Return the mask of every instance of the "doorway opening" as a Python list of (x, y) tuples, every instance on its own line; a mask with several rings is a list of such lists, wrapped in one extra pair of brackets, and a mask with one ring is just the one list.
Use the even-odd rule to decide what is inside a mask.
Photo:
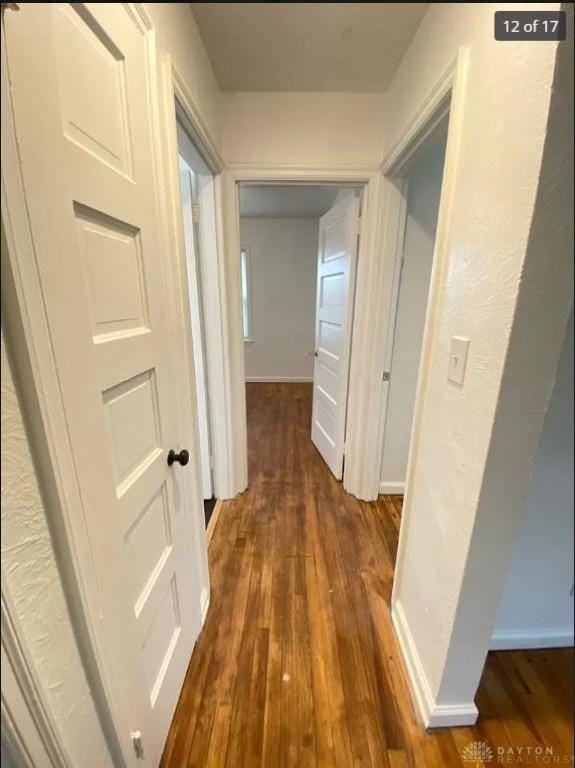
[[(343, 478), (348, 387), (361, 211), (362, 188), (356, 185), (318, 184), (263, 184), (239, 183), (240, 255), (245, 374), (249, 423), (251, 410), (261, 408), (275, 396), (289, 399), (290, 393), (310, 412), (308, 436), (337, 481)], [(248, 478), (253, 479), (255, 453), (250, 439)]]
[(388, 382), (387, 404), (383, 437), (379, 494), (402, 497), (394, 501), (400, 502), (405, 490), (418, 378), (430, 289), (447, 139), (447, 119), (443, 119), (426, 145), (414, 158), (403, 180), (403, 193), (405, 202), (391, 321), (390, 327), (391, 347), (390, 364), (384, 374), (384, 380)]
[(382, 379), (382, 430), (380, 438), (379, 493), (378, 506), (387, 520), (391, 531), (389, 551), (394, 585), (400, 568), (401, 550), (400, 542), (405, 530), (404, 499), (408, 491), (408, 473), (420, 383), (425, 335), (428, 324), (436, 262), (436, 241), (443, 184), (449, 120), (449, 100), (442, 107), (440, 118), (433, 122), (424, 139), (401, 166), (401, 173), (388, 179), (396, 199), (394, 207), (396, 218), (394, 269), (388, 311), (387, 331), (384, 335), (385, 355)]
[(205, 309), (212, 290), (209, 263), (215, 249), (215, 221), (213, 217), (213, 173), (197, 148), (183, 112), (176, 103), (178, 159), (181, 210), (189, 300), (195, 382), (195, 392), (202, 492), (204, 503), (204, 521), (207, 528), (216, 504), (216, 479), (214, 475), (215, 457), (214, 425), (210, 393), (211, 355)]

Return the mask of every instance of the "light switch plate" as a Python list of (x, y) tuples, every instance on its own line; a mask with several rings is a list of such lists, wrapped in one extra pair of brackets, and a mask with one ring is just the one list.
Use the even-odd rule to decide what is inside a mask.
[(448, 380), (461, 386), (463, 385), (470, 341), (468, 338), (453, 336), (451, 346), (448, 373)]

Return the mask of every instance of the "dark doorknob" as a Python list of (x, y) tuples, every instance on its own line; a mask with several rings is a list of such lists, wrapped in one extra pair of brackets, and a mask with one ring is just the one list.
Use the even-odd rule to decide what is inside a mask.
[(187, 465), (189, 461), (189, 452), (183, 448), (178, 454), (171, 448), (167, 457), (167, 462), (170, 467), (176, 462), (183, 466)]

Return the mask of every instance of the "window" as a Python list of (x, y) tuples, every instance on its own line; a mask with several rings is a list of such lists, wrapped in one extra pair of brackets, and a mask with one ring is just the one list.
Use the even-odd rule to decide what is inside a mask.
[(243, 336), (245, 342), (251, 342), (251, 309), (250, 272), (250, 262), (249, 251), (245, 248), (241, 248), (240, 254), (241, 258), (241, 276), (242, 298), (243, 328)]

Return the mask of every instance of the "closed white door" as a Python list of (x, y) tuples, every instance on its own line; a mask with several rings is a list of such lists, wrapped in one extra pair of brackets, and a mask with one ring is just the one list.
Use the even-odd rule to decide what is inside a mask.
[(195, 384), (197, 408), (203, 495), (203, 499), (211, 499), (213, 495), (211, 463), (211, 442), (210, 437), (208, 396), (202, 307), (201, 276), (198, 250), (198, 239), (195, 233), (193, 206), (193, 172), (181, 156), (179, 157), (182, 215), (187, 269), (193, 344), (193, 351), (195, 375)]
[(89, 596), (102, 624), (108, 661), (113, 658), (113, 667), (107, 670), (116, 705), (127, 732), (118, 733), (125, 754), (130, 754), (131, 732), (141, 731), (145, 757), (137, 765), (157, 765), (201, 621), (199, 586), (199, 539), (196, 522), (184, 514), (182, 476), (193, 464), (167, 463), (168, 451), (195, 447), (180, 444), (174, 377), (166, 315), (167, 304), (153, 160), (149, 81), (156, 69), (147, 35), (136, 24), (126, 3), (62, 4), (24, 4), (6, 19), (8, 58), (25, 189), (37, 263), (82, 506), (72, 513), (88, 537), (92, 561), (85, 566), (96, 574), (97, 591)]
[(359, 198), (352, 193), (321, 218), (319, 224), (318, 266), (317, 277), (315, 357), (313, 391), (312, 428), (311, 433), (312, 440), (337, 480), (342, 480), (350, 354), (357, 247), (359, 212)]

